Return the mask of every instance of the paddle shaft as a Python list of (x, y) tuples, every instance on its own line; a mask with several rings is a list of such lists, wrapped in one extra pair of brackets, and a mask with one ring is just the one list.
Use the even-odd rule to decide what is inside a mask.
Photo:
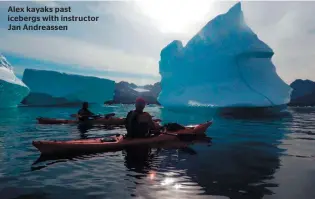
[[(70, 117), (77, 118), (80, 116), (77, 114), (71, 114)], [(160, 122), (163, 120), (159, 119), (153, 119), (154, 122)], [(110, 114), (106, 114), (105, 117), (109, 115), (114, 116), (115, 114), (116, 113), (112, 113)], [(100, 117), (100, 115), (96, 115), (94, 116), (89, 116), (91, 117), (95, 117), (93, 118), (97, 117)]]
[[(107, 114), (103, 114), (105, 115), (98, 114), (100, 115), (94, 115), (88, 117), (98, 117), (105, 116), (103, 117), (110, 116), (115, 116), (115, 113), (111, 113)], [(79, 114), (71, 114), (70, 117), (75, 117), (75, 118), (79, 117)]]

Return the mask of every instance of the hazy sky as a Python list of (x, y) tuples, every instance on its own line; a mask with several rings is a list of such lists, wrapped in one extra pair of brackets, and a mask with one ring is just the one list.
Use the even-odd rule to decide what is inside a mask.
[[(0, 2), (0, 50), (14, 66), (17, 74), (21, 75), (26, 68), (48, 69), (87, 75), (100, 76), (119, 81), (124, 80), (140, 84), (153, 83), (160, 80), (158, 69), (158, 63), (161, 49), (170, 42), (176, 39), (182, 40), (184, 44), (202, 28), (206, 23), (219, 14), (227, 12), (236, 2), (222, 2), (206, 0), (144, 0), (140, 1), (80, 2)], [(314, 70), (315, 56), (315, 19), (314, 14), (315, 2), (241, 2), (246, 22), (262, 41), (268, 44), (275, 52), (273, 61), (281, 78), (288, 83), (298, 78), (315, 80)], [(20, 6), (72, 6), (72, 15), (81, 16), (91, 15), (100, 17), (99, 22), (68, 22), (69, 30), (57, 32), (8, 31), (8, 7), (13, 5)]]

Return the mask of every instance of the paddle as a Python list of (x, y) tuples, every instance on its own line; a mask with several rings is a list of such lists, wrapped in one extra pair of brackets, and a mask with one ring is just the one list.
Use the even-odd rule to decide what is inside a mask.
[[(203, 138), (207, 136), (203, 135), (199, 135), (194, 133), (188, 134), (187, 133), (181, 134), (172, 133), (166, 132), (161, 133), (164, 134), (173, 136), (176, 136), (179, 140), (184, 141), (191, 141), (199, 139), (197, 138)], [(211, 141), (211, 138), (210, 139)]]
[[(165, 127), (161, 127), (159, 130), (155, 130), (150, 132), (156, 135), (161, 134), (169, 135), (174, 136), (175, 136), (182, 141), (191, 141), (197, 139), (201, 137), (205, 137), (206, 136), (202, 134), (200, 135), (201, 134), (191, 133), (185, 133), (181, 134), (168, 132), (166, 131)], [(187, 128), (194, 128), (192, 127), (184, 127)]]
[[(115, 116), (115, 113), (108, 113), (110, 114), (106, 114), (105, 113), (104, 118), (108, 117), (112, 117)], [(70, 117), (74, 118), (78, 118), (80, 116), (77, 114), (71, 114)], [(163, 120), (159, 119), (153, 119), (154, 122), (160, 122)], [(97, 117), (101, 117), (101, 115), (98, 115), (94, 116), (90, 116), (95, 119)], [(152, 118), (154, 117), (153, 115)]]
[[(206, 138), (209, 143), (212, 139), (213, 138), (208, 137), (204, 134), (189, 133), (185, 133), (179, 134), (177, 133), (167, 132), (167, 128), (171, 126), (163, 125), (165, 126), (160, 127), (159, 129), (153, 130), (150, 131), (150, 134), (156, 136), (160, 134), (171, 135), (171, 136), (175, 136), (181, 141), (185, 141), (185, 142), (189, 141), (189, 142), (198, 140)], [(103, 142), (107, 142), (106, 141), (110, 142), (113, 140), (104, 139)], [(194, 128), (193, 126), (191, 127), (186, 126), (185, 128)], [(180, 126), (176, 128), (178, 129), (176, 130), (180, 130)], [(120, 134), (114, 134), (117, 136), (122, 135)], [(108, 136), (107, 134), (106, 136)]]
[[(192, 141), (198, 139), (198, 137), (201, 138), (196, 134), (178, 134), (174, 133), (162, 132), (161, 134), (171, 135), (172, 136), (176, 136), (179, 140), (184, 141)], [(101, 140), (104, 142), (110, 142), (117, 141), (111, 138), (105, 138), (109, 135), (105, 135), (107, 136)], [(115, 134), (116, 136), (121, 134)], [(202, 136), (202, 137), (206, 137), (207, 136)]]
[[(206, 138), (206, 136), (204, 135), (198, 135), (194, 133), (190, 134), (180, 134), (165, 132), (160, 132), (158, 133), (168, 135), (175, 136), (181, 141), (187, 141), (185, 142), (190, 141), (197, 140), (201, 138)], [(112, 136), (119, 136), (123, 134), (106, 134), (105, 137)], [(101, 140), (104, 142), (110, 142), (113, 140), (105, 138), (107, 139)], [(209, 138), (207, 137), (209, 140), (209, 141), (213, 138)], [(154, 134), (157, 135), (159, 134)], [(102, 138), (104, 138), (103, 136)], [(150, 138), (149, 136), (148, 138)]]
[[(103, 117), (106, 118), (112, 117), (115, 116), (115, 113), (107, 113), (109, 114), (104, 114)], [(99, 114), (99, 115), (88, 116), (93, 118), (95, 119), (96, 118), (100, 118), (103, 116)], [(71, 114), (70, 117), (77, 118), (79, 117), (79, 114)]]

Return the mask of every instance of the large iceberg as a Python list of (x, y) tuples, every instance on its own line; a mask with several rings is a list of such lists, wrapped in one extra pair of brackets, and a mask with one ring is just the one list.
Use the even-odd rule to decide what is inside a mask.
[(161, 86), (162, 90), (159, 96), (158, 100), (164, 107), (193, 106), (234, 107), (269, 107), (287, 104), (290, 100), (290, 94), (292, 89), (277, 75), (275, 67), (271, 60), (274, 53), (271, 48), (261, 41), (253, 31), (246, 25), (241, 8), (241, 4), (237, 3), (226, 13), (218, 16), (209, 22), (183, 47), (182, 42), (176, 40), (172, 42), (161, 51), (161, 59), (159, 63), (159, 69), (161, 77)]
[(23, 98), (29, 94), (29, 89), (20, 79), (16, 77), (13, 71), (13, 68), (3, 55), (0, 54), (0, 108), (5, 108), (16, 107), (23, 99)]
[[(115, 82), (111, 80), (101, 78), (86, 76), (77, 75), (58, 72), (54, 71), (50, 71), (29, 69), (25, 69), (23, 76), (23, 80), (30, 89), (32, 93), (37, 94), (33, 96), (42, 96), (38, 94), (46, 94), (54, 98), (64, 99), (60, 101), (67, 101), (67, 103), (76, 102), (87, 101), (91, 103), (97, 103), (102, 104), (106, 101), (112, 100), (113, 98), (115, 86)], [(33, 105), (37, 104), (42, 106), (44, 102), (40, 102), (41, 99), (26, 99)], [(47, 105), (54, 105), (52, 104), (44, 104)], [(57, 100), (51, 100), (53, 102)]]

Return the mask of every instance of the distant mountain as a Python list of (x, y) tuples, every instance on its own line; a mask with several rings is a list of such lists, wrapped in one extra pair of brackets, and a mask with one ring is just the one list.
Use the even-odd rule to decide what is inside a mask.
[(314, 90), (315, 92), (315, 82), (314, 82), (310, 80), (304, 80), (298, 79), (296, 80), (290, 84), (291, 88), (293, 88), (292, 94), (291, 95), (291, 99), (295, 99), (312, 93)]
[(138, 86), (137, 85), (133, 83), (129, 83), (124, 81), (120, 81), (122, 82), (116, 83), (116, 85), (119, 84), (119, 87), (124, 86), (132, 88), (137, 88)]
[(290, 101), (289, 106), (315, 106), (315, 91), (311, 93), (301, 97), (299, 97), (295, 99), (291, 99), (291, 103)]
[[(159, 82), (152, 85), (138, 86), (136, 84), (130, 83), (123, 81), (115, 84), (114, 95), (113, 100), (107, 101), (106, 100), (105, 104), (134, 104), (136, 97), (143, 97), (148, 104), (159, 104), (157, 98), (161, 90), (160, 84)], [(70, 100), (65, 97), (55, 97), (49, 94), (38, 92), (31, 92), (21, 103), (25, 105), (32, 106), (76, 106), (81, 105), (82, 101), (80, 100)], [(140, 88), (146, 89), (140, 93)]]
[(147, 85), (139, 87), (140, 88), (146, 89), (151, 91), (157, 98), (158, 96), (161, 91), (161, 89), (160, 82), (158, 82), (152, 85), (150, 84), (151, 85)]
[[(152, 104), (158, 104), (160, 103), (156, 100), (161, 90), (160, 83), (156, 83), (153, 85), (137, 86), (137, 85), (122, 81), (123, 82), (116, 83), (115, 87), (114, 96), (114, 100), (105, 102), (105, 104), (132, 104), (136, 101), (134, 100), (138, 97), (141, 97), (145, 99), (147, 103)], [(147, 90), (149, 91), (146, 91), (140, 92), (136, 90), (138, 88), (142, 88)]]
[(315, 106), (315, 82), (314, 82), (310, 80), (305, 80), (297, 79), (290, 85), (293, 89), (291, 96), (291, 100), (289, 104), (291, 106)]

